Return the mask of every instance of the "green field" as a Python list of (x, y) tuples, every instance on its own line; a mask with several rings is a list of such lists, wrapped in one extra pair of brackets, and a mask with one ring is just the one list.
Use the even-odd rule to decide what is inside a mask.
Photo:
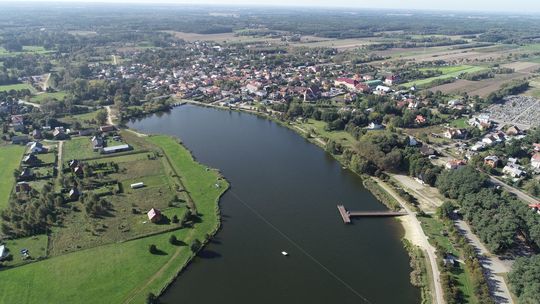
[(453, 120), (450, 122), (450, 126), (456, 128), (466, 128), (469, 126), (468, 123), (468, 119), (466, 118), (462, 118)]
[[(48, 239), (46, 235), (39, 235), (35, 236), (13, 240), (9, 240), (5, 241), (6, 247), (10, 249), (10, 253), (14, 258), (10, 261), (5, 262), (6, 266), (15, 266), (23, 264), (37, 259), (42, 258), (47, 256), (47, 245)], [(29, 260), (24, 260), (20, 253), (21, 249), (28, 249), (31, 259)]]
[(15, 179), (13, 175), (13, 171), (18, 168), (23, 155), (25, 151), (25, 147), (17, 145), (1, 146), (0, 149), (0, 168), (3, 168), (0, 171), (0, 210), (4, 209), (7, 206), (10, 194), (13, 188), (15, 181)]
[(48, 51), (43, 48), (42, 46), (23, 46), (22, 51), (18, 52), (11, 52), (2, 47), (0, 47), (0, 56), (14, 56), (27, 53), (44, 54), (50, 53), (53, 51)]
[(53, 93), (44, 93), (35, 95), (30, 98), (30, 102), (39, 103), (41, 103), (48, 99), (50, 99), (63, 100), (64, 98), (67, 94), (66, 92), (55, 92)]
[[(428, 236), (430, 243), (435, 243), (442, 247), (447, 252), (459, 258), (459, 253), (450, 241), (448, 237), (443, 235), (442, 231), (446, 229), (441, 221), (430, 216), (422, 217), (418, 216), (425, 234)], [(468, 272), (463, 264), (460, 264), (460, 267), (451, 271), (459, 283), (459, 289), (463, 292), (465, 299), (468, 303), (474, 304), (478, 302), (474, 294), (473, 284), (471, 280)], [(439, 255), (443, 253), (438, 253)]]
[(76, 159), (80, 160), (90, 158), (99, 157), (101, 156), (99, 152), (95, 152), (94, 153), (90, 137), (79, 137), (77, 138), (73, 138), (70, 140), (66, 140), (63, 145), (63, 161), (66, 162), (70, 160)]
[(408, 82), (400, 85), (405, 87), (418, 86), (424, 86), (429, 84), (435, 80), (442, 79), (446, 79), (458, 77), (461, 73), (472, 73), (480, 71), (485, 70), (485, 67), (464, 65), (457, 66), (439, 67), (431, 68), (427, 68), (423, 70), (440, 70), (443, 74), (439, 76), (422, 79)]
[(0, 86), (0, 92), (14, 90), (20, 90), (27, 89), (31, 91), (31, 92), (35, 92), (35, 90), (31, 85), (24, 83), (21, 84), (5, 85)]
[[(0, 272), (0, 303), (43, 303), (44, 299), (50, 303), (143, 303), (149, 291), (158, 294), (170, 282), (192, 257), (192, 253), (188, 246), (169, 245), (168, 239), (172, 232), (127, 242), (111, 244), (60, 256)], [(194, 201), (202, 220), (191, 228), (182, 229), (174, 232), (178, 239), (189, 245), (195, 239), (204, 240), (207, 234), (212, 234), (219, 227), (218, 198), (228, 187), (227, 181), (219, 178), (219, 173), (195, 162), (188, 151), (171, 138), (164, 136), (155, 136), (147, 139), (163, 149), (175, 170), (181, 174), (181, 179)], [(148, 252), (149, 244), (155, 244), (162, 254), (153, 255)], [(217, 182), (221, 187), (214, 187)]]

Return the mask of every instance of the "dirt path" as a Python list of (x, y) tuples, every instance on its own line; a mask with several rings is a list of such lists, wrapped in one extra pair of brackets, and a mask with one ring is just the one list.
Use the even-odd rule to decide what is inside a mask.
[(41, 108), (41, 105), (40, 104), (28, 102), (21, 99), (19, 99), (18, 103), (21, 104), (29, 105), (37, 108)]
[(437, 264), (435, 248), (430, 244), (427, 237), (423, 231), (420, 221), (416, 218), (416, 214), (409, 208), (406, 202), (387, 185), (379, 180), (375, 179), (378, 184), (393, 197), (399, 202), (403, 209), (407, 211), (408, 215), (400, 218), (406, 231), (406, 235), (405, 236), (410, 242), (419, 247), (426, 252), (431, 265), (432, 276), (434, 280), (435, 303), (440, 304), (444, 304), (443, 291), (440, 279), (440, 272), (438, 264)]
[(105, 106), (105, 108), (107, 112), (108, 116), (107, 115), (107, 120), (108, 124), (112, 126), (113, 124), (114, 126), (113, 117), (114, 115), (112, 114), (112, 110), (110, 106)]
[(465, 221), (459, 220), (453, 222), (459, 231), (476, 250), (481, 264), (484, 270), (490, 291), (496, 303), (507, 304), (514, 304), (513, 300), (506, 282), (501, 274), (508, 273), (511, 268), (511, 262), (503, 262), (496, 256), (491, 254), (475, 234), (473, 234), (470, 227)]
[[(325, 145), (326, 147), (326, 142), (325, 142), (321, 139), (316, 137), (312, 137), (312, 138), (324, 147)], [(307, 133), (309, 132), (304, 129), (298, 126), (294, 125), (294, 128), (298, 129), (300, 131), (305, 134), (309, 134)]]

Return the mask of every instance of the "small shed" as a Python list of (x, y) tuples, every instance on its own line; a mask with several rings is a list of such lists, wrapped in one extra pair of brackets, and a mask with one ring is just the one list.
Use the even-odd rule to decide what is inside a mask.
[(136, 189), (143, 188), (145, 186), (143, 182), (137, 182), (139, 183), (135, 183), (130, 185), (131, 189)]
[(4, 245), (0, 245), (0, 261), (3, 260), (8, 257), (9, 253), (7, 247)]
[(147, 212), (148, 219), (152, 222), (155, 223), (160, 221), (162, 217), (161, 212), (158, 210), (154, 208), (151, 209), (151, 210)]

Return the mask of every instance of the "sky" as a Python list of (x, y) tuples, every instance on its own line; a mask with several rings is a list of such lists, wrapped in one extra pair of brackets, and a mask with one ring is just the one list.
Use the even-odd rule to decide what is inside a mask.
[(467, 11), (493, 11), (514, 13), (517, 12), (540, 12), (540, 0), (514, 0), (510, 1), (506, 0), (274, 0), (270, 1), (244, 0), (142, 0), (19, 0), (15, 1), (11, 0), (0, 0), (0, 2), (76, 2), (137, 3), (165, 3), (188, 4), (210, 4), (233, 5), (269, 5), (267, 4), (282, 6), (309, 6), (344, 7), (367, 8), (387, 8), (410, 9), (444, 10)]

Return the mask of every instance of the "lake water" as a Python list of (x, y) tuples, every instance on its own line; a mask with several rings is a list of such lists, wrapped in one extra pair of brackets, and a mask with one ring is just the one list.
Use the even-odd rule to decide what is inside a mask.
[[(222, 228), (213, 240), (177, 279), (161, 298), (163, 303), (192, 303), (196, 304), (217, 303), (309, 303), (313, 304), (342, 303), (374, 303), (403, 304), (420, 302), (420, 291), (411, 285), (409, 279), (410, 268), (407, 254), (401, 243), (402, 229), (394, 218), (355, 219), (351, 225), (344, 225), (336, 207), (339, 202), (351, 210), (381, 210), (385, 209), (362, 185), (361, 179), (350, 171), (342, 169), (339, 163), (324, 151), (292, 131), (273, 122), (250, 114), (186, 105), (174, 109), (170, 112), (151, 116), (131, 122), (128, 126), (143, 132), (166, 134), (177, 137), (191, 150), (198, 161), (220, 170), (233, 187), (221, 198)], [(290, 256), (284, 257), (280, 251), (287, 251)]]

